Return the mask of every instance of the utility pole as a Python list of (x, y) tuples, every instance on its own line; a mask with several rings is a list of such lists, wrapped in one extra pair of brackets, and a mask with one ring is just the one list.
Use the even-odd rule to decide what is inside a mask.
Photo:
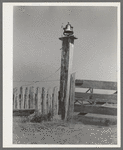
[(63, 28), (64, 30), (63, 35), (64, 33), (64, 36), (59, 38), (62, 42), (61, 60), (61, 66), (60, 83), (60, 88), (59, 105), (59, 111), (61, 115), (61, 119), (63, 120), (67, 120), (68, 109), (69, 103), (69, 99), (70, 83), (70, 78), (72, 71), (71, 73), (72, 69), (73, 54), (74, 46), (74, 40), (77, 39), (73, 34), (74, 32), (73, 33), (73, 28), (69, 23), (69, 21), (65, 28)]

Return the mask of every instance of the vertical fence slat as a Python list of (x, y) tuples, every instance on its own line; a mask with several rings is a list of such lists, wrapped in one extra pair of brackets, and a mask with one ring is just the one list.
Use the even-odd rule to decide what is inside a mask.
[(32, 107), (30, 108), (34, 108), (35, 97), (34, 93), (35, 95), (34, 91), (34, 87), (32, 87), (32, 93), (31, 91), (32, 97)]
[(20, 88), (19, 88), (17, 97), (18, 99), (18, 109), (21, 109), (21, 97), (20, 92)]
[(19, 97), (20, 93), (18, 88), (16, 95), (17, 93), (16, 97), (17, 103), (17, 109), (21, 108), (20, 107), (19, 103), (20, 105), (20, 98)]
[(58, 88), (56, 87), (54, 87), (53, 92), (52, 102), (52, 106), (53, 116), (58, 115)]
[(32, 108), (32, 87), (30, 87), (29, 94), (29, 108)]
[(52, 92), (50, 87), (47, 92), (47, 113), (51, 113), (52, 116)]
[(68, 114), (67, 118), (68, 120), (73, 118), (74, 108), (75, 92), (75, 73), (73, 73), (72, 75), (71, 73), (70, 84), (70, 89), (69, 102)]
[(15, 109), (16, 101), (16, 90), (18, 89), (14, 88), (13, 91), (13, 109)]
[(23, 108), (28, 109), (29, 107), (29, 90), (27, 86), (25, 89), (25, 105), (24, 103), (25, 107)]
[(30, 87), (30, 108), (35, 108), (35, 98), (34, 87), (32, 87), (34, 86)]
[(41, 103), (41, 95), (40, 88), (38, 86), (36, 89), (35, 103), (35, 112), (37, 113), (41, 113), (42, 112)]
[(21, 102), (21, 109), (24, 109), (24, 87), (21, 87), (20, 90)]
[(47, 98), (47, 92), (46, 88), (43, 87), (42, 90), (42, 112), (43, 114), (47, 114), (47, 106), (46, 108), (47, 104), (46, 106)]
[(18, 107), (18, 89), (17, 87), (15, 94), (15, 109), (19, 108)]

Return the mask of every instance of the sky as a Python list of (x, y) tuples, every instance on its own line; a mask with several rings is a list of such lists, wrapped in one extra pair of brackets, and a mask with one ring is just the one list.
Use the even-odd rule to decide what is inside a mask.
[[(51, 81), (53, 82), (38, 82), (33, 86), (59, 86), (59, 81), (53, 81), (54, 80), (59, 80), (60, 78), (61, 54), (62, 41), (58, 39), (63, 33), (62, 25), (64, 28), (68, 22), (73, 26), (74, 34), (78, 39), (75, 40), (74, 45), (73, 65), (72, 72), (76, 72), (76, 79), (96, 80), (107, 81), (117, 81), (117, 7), (113, 7), (87, 6), (14, 6), (13, 13), (13, 82), (13, 86), (16, 87), (18, 86), (32, 84), (32, 81)], [(54, 73), (57, 69), (58, 71)]]

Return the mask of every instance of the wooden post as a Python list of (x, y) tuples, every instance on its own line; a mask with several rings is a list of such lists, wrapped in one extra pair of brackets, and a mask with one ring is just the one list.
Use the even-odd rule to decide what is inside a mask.
[(46, 106), (47, 98), (47, 91), (43, 86), (42, 91), (42, 112), (43, 114), (47, 114), (47, 104)]
[(19, 109), (21, 109), (22, 102), (21, 101), (21, 87), (20, 87), (19, 91), (18, 95), (19, 93)]
[(26, 87), (25, 92), (25, 108), (27, 109), (31, 107), (29, 106), (30, 104), (29, 100), (30, 102), (29, 97), (29, 89), (30, 88)]
[(16, 96), (17, 88), (14, 88), (13, 91), (13, 109), (17, 108), (16, 107)]
[(58, 115), (58, 89), (59, 88), (55, 87), (54, 86), (53, 93), (52, 106), (53, 116)]
[(21, 99), (21, 109), (24, 109), (24, 87), (20, 87), (20, 91)]
[(73, 118), (74, 108), (75, 94), (75, 73), (73, 73), (72, 75), (71, 73), (70, 84), (70, 89), (69, 102), (69, 106), (68, 111), (69, 109), (68, 116), (67, 120), (68, 118), (68, 120)]
[(15, 101), (16, 103), (15, 108), (18, 109), (19, 109), (19, 89), (17, 87), (16, 93), (16, 97)]
[(51, 92), (51, 88), (50, 87), (47, 91), (47, 113), (51, 113), (51, 94), (52, 96)]
[(32, 87), (34, 86), (30, 87), (30, 108), (35, 108), (35, 104), (34, 101), (35, 103), (35, 98), (34, 87)]
[(61, 113), (61, 117), (63, 120), (67, 120), (68, 109), (69, 97), (70, 80), (70, 76), (72, 71), (72, 65), (73, 55), (74, 43), (74, 39), (78, 39), (76, 38), (72, 35), (73, 36), (65, 36), (58, 39), (62, 40), (62, 44), (61, 61), (61, 66), (60, 83), (60, 98), (59, 103), (60, 107), (59, 108)]
[(38, 87), (36, 88), (36, 92), (35, 105), (35, 109), (36, 113), (42, 113), (41, 102), (41, 95), (40, 88)]
[(52, 100), (53, 96), (53, 92), (51, 88), (49, 88), (48, 91), (48, 111), (51, 115), (52, 116), (53, 115), (52, 106), (52, 102), (53, 98)]
[(18, 89), (17, 87), (15, 94), (15, 109), (18, 109)]

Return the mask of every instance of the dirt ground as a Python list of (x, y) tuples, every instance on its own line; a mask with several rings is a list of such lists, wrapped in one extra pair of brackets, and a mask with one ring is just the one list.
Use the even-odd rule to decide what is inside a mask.
[(68, 122), (64, 122), (58, 119), (55, 119), (51, 121), (47, 122), (37, 123), (31, 123), (27, 121), (25, 117), (14, 117), (13, 120), (13, 143), (16, 144), (92, 144), (99, 144), (103, 145), (102, 144), (106, 145), (106, 144), (110, 145), (113, 144), (117, 144), (117, 126), (115, 125), (108, 126), (90, 125), (84, 124), (80, 121), (76, 119), (72, 119), (74, 120)]

